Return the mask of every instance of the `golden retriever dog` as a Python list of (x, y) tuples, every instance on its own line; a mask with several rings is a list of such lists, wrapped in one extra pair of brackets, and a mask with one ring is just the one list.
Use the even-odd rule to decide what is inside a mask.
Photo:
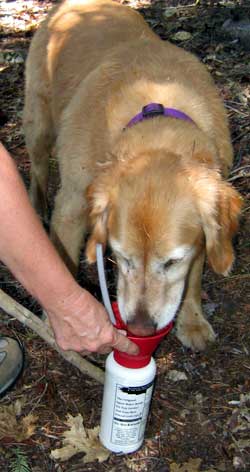
[(59, 161), (61, 185), (56, 197), (51, 224), (51, 238), (71, 270), (76, 273), (84, 233), (90, 232), (85, 254), (89, 263), (94, 263), (96, 243), (109, 243), (117, 259), (118, 271), (117, 295), (120, 312), (130, 331), (140, 335), (150, 334), (166, 325), (177, 315), (177, 335), (184, 345), (195, 350), (203, 349), (215, 336), (213, 329), (203, 316), (201, 304), (201, 279), (205, 254), (212, 269), (217, 273), (227, 275), (234, 260), (232, 237), (237, 228), (242, 197), (225, 180), (232, 162), (232, 151), (227, 121), (222, 102), (207, 69), (193, 55), (161, 39), (153, 33), (138, 13), (111, 0), (73, 0), (64, 2), (52, 10), (45, 22), (34, 36), (27, 61), (24, 124), (27, 146), (32, 162), (30, 195), (34, 206), (40, 213), (46, 210), (49, 155), (53, 146)]

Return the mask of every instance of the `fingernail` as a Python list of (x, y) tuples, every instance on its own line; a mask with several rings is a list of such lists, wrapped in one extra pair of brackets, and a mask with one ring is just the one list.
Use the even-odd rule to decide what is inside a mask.
[(140, 351), (139, 347), (135, 345), (131, 345), (130, 353), (133, 355), (138, 355)]
[(127, 336), (127, 332), (124, 330), (120, 329), (116, 330), (120, 333), (118, 334), (121, 334), (125, 336)]

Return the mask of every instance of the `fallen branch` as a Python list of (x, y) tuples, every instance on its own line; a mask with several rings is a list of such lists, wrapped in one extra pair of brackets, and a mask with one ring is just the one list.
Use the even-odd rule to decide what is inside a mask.
[(85, 359), (78, 353), (71, 351), (64, 351), (59, 348), (56, 342), (52, 331), (48, 324), (42, 321), (30, 311), (17, 302), (0, 289), (0, 306), (8, 315), (12, 316), (29, 328), (35, 332), (52, 347), (60, 353), (62, 357), (79, 369), (83, 373), (88, 375), (100, 383), (104, 383), (104, 374), (102, 370)]

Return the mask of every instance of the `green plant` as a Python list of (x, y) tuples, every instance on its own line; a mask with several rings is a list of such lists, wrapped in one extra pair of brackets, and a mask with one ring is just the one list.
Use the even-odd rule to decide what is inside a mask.
[(16, 448), (12, 450), (14, 457), (11, 459), (10, 464), (10, 472), (31, 472), (31, 469), (28, 463), (27, 458), (24, 453), (24, 452), (19, 449), (21, 448)]

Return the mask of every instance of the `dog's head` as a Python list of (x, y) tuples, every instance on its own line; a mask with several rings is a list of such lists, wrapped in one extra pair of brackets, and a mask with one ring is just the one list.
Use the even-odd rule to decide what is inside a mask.
[(152, 334), (155, 329), (161, 329), (173, 319), (180, 305), (189, 273), (193, 263), (205, 247), (209, 263), (214, 271), (221, 274), (228, 274), (234, 259), (232, 243), (232, 236), (236, 232), (241, 204), (241, 197), (227, 182), (223, 181), (217, 171), (202, 163), (198, 157), (185, 166), (180, 157), (160, 150), (153, 156), (145, 153), (127, 164), (119, 163), (96, 179), (88, 189), (88, 197), (92, 230), (86, 249), (87, 258), (90, 263), (95, 261), (95, 246), (97, 242), (105, 245), (108, 240), (116, 256), (118, 267), (118, 304), (123, 319), (128, 325), (130, 331), (140, 335)]

